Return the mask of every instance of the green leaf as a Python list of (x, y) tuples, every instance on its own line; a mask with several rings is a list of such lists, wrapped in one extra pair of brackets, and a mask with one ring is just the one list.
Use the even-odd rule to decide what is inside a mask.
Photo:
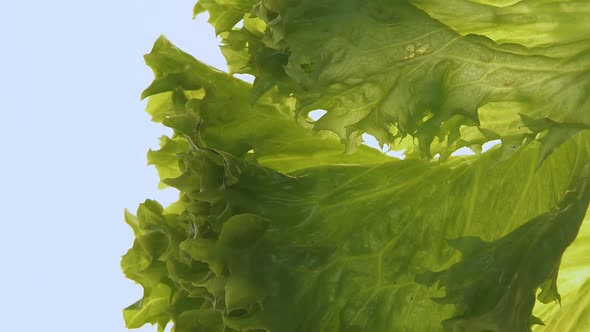
[[(537, 149), (529, 149), (504, 162), (497, 162), (498, 151), (474, 162), (465, 161), (445, 167), (433, 167), (427, 162), (391, 162), (370, 166), (334, 166), (305, 169), (286, 176), (225, 155), (223, 163), (212, 166), (229, 169), (238, 181), (219, 189), (226, 206), (235, 216), (226, 220), (217, 239), (206, 233), (180, 243), (181, 251), (187, 252), (194, 261), (208, 264), (214, 277), (202, 285), (214, 296), (213, 303), (225, 302), (227, 307), (218, 309), (221, 316), (241, 310), (242, 316), (232, 317), (229, 326), (287, 331), (318, 330), (322, 331), (408, 329), (418, 331), (437, 330), (441, 320), (451, 316), (450, 307), (442, 307), (430, 298), (441, 296), (439, 291), (415, 283), (413, 277), (425, 269), (438, 270), (458, 258), (444, 240), (477, 233), (486, 241), (495, 241), (508, 244), (490, 252), (489, 257), (497, 260), (498, 273), (516, 268), (523, 281), (517, 282), (508, 294), (533, 293), (551, 275), (566, 245), (561, 234), (548, 227), (564, 219), (559, 215), (547, 219), (543, 213), (555, 205), (557, 211), (584, 211), (588, 201), (577, 201), (578, 210), (566, 208), (554, 194), (566, 192), (569, 179), (577, 164), (575, 160), (583, 160), (588, 152), (587, 137), (578, 144), (569, 144), (552, 155), (539, 170), (535, 171)], [(538, 257), (525, 266), (514, 264), (514, 250)], [(458, 274), (457, 281), (477, 282), (481, 271), (474, 267), (472, 274)], [(528, 323), (531, 319), (532, 305), (517, 313), (515, 320)], [(487, 305), (509, 309), (498, 297), (490, 296)], [(478, 248), (485, 242), (471, 241), (454, 245), (460, 248)], [(536, 238), (541, 247), (532, 246), (528, 251), (510, 245), (528, 245), (531, 238)], [(498, 174), (507, 174), (507, 168), (515, 175), (496, 182)], [(505, 291), (504, 285), (486, 285), (496, 292)], [(557, 243), (546, 248), (542, 246), (544, 238)], [(555, 176), (554, 169), (559, 162), (563, 176)], [(541, 181), (549, 172), (554, 175), (551, 182)], [(491, 317), (498, 326), (504, 321), (504, 317)], [(252, 214), (263, 216), (267, 221), (261, 224)], [(264, 309), (249, 314), (252, 307), (257, 305)], [(570, 163), (562, 164), (565, 156), (574, 157)], [(469, 301), (458, 302), (459, 307), (469, 306)], [(578, 228), (559, 228), (571, 233)], [(399, 317), (422, 317), (408, 321)], [(470, 258), (464, 258), (461, 264), (470, 264)], [(501, 200), (501, 195), (517, 199)], [(544, 260), (546, 253), (556, 258)], [(223, 178), (227, 172), (216, 172)], [(199, 204), (198, 195), (193, 204)]]
[(214, 0), (200, 0), (195, 6), (193, 10), (194, 16), (206, 11), (209, 13), (209, 23), (215, 28), (215, 32), (217, 35), (223, 32), (231, 29), (243, 18), (244, 14), (251, 10), (256, 3), (257, 2), (252, 0), (240, 1)]
[[(298, 110), (304, 114), (315, 109), (323, 109), (329, 112), (314, 125), (317, 130), (331, 130), (348, 143), (350, 150), (360, 143), (354, 138), (365, 132), (374, 135), (380, 142), (395, 145), (396, 140), (410, 134), (419, 140), (417, 151), (426, 156), (439, 152), (450, 154), (456, 146), (452, 145), (462, 136), (454, 134), (463, 126), (479, 126), (478, 110), (490, 103), (517, 103), (524, 113), (537, 119), (547, 118), (560, 123), (575, 123), (586, 129), (590, 123), (588, 93), (590, 89), (589, 45), (587, 41), (570, 42), (571, 52), (557, 52), (550, 48), (531, 49), (515, 44), (497, 44), (485, 37), (474, 35), (463, 36), (406, 1), (310, 1), (263, 3), (257, 8), (257, 16), (267, 19), (267, 33), (273, 38), (259, 37), (260, 43), (271, 49), (271, 54), (285, 54), (284, 69), (273, 69), (272, 61), (261, 63), (250, 70), (263, 85), (276, 84), (286, 93), (291, 93), (300, 100)], [(254, 64), (261, 46), (251, 46), (249, 53)], [(533, 6), (513, 10), (525, 12), (538, 9)], [(551, 5), (540, 9), (546, 16), (551, 10)], [(234, 45), (228, 36), (227, 47)], [(269, 79), (265, 72), (276, 73)], [(240, 45), (235, 48), (245, 56)], [(505, 136), (501, 129), (496, 134)], [(566, 46), (553, 46), (559, 50)]]
[[(205, 96), (194, 111), (201, 115), (197, 136), (182, 135), (192, 142), (184, 155), (185, 173), (176, 182), (185, 194), (185, 215), (195, 219), (197, 230), (176, 241), (180, 257), (198, 266), (207, 266), (210, 273), (200, 272), (189, 285), (190, 274), (174, 278), (176, 284), (211, 304), (204, 311), (214, 308), (225, 327), (242, 329), (253, 328), (287, 331), (308, 330), (375, 330), (411, 328), (416, 331), (439, 330), (441, 321), (453, 317), (454, 305), (441, 306), (430, 298), (443, 296), (440, 290), (414, 282), (414, 277), (428, 270), (439, 271), (460, 259), (445, 240), (466, 236), (478, 236), (469, 242), (455, 243), (455, 247), (474, 249), (507, 236), (518, 237), (520, 226), (556, 207), (580, 161), (587, 160), (588, 138), (584, 135), (559, 147), (537, 171), (537, 157), (542, 147), (538, 142), (516, 152), (508, 159), (498, 159), (504, 152), (499, 149), (476, 159), (452, 159), (441, 165), (425, 161), (394, 161), (382, 155), (368, 163), (354, 163), (363, 150), (351, 155), (344, 155), (337, 139), (330, 135), (318, 135), (292, 121), (293, 109), (271, 93), (253, 108), (248, 101), (248, 85), (219, 74), (215, 86), (204, 86)], [(520, 272), (539, 282), (516, 287), (513, 292), (549, 289), (544, 283), (555, 275), (553, 268), (537, 272), (532, 264)], [(315, 143), (338, 153), (336, 157), (326, 153), (316, 157), (326, 163), (299, 160)], [(289, 175), (262, 167), (264, 158), (280, 152), (292, 156), (295, 162), (269, 164)], [(163, 223), (163, 217), (155, 217), (160, 209), (152, 206), (144, 215), (149, 224)], [(212, 77), (215, 72), (190, 61), (197, 77)], [(532, 307), (528, 307), (515, 318), (530, 324)], [(501, 260), (503, 251), (499, 250), (499, 267), (509, 270), (514, 264)], [(267, 117), (273, 120), (268, 126), (260, 125), (253, 132), (254, 120), (263, 121)], [(558, 260), (565, 247), (555, 246), (551, 252)], [(177, 271), (184, 265), (170, 262), (169, 267)], [(244, 150), (249, 148), (259, 152), (256, 158)], [(262, 149), (269, 142), (281, 145)], [(555, 259), (545, 262), (555, 268)], [(488, 305), (498, 305), (492, 296)], [(422, 317), (416, 321), (402, 317)], [(457, 308), (469, 305), (465, 300)], [(281, 111), (287, 112), (283, 123)], [(299, 141), (288, 140), (298, 135)]]
[[(159, 150), (155, 151), (150, 150), (147, 155), (148, 164), (156, 167), (159, 177), (163, 180), (180, 176), (182, 173), (182, 168), (181, 164), (182, 160), (182, 154), (188, 150), (188, 142), (180, 136), (172, 139), (166, 136), (162, 136), (160, 139), (160, 144), (161, 148)], [(167, 187), (165, 183), (161, 181), (158, 188), (162, 188)]]
[(586, 164), (580, 175), (574, 179), (561, 200), (552, 211), (536, 216), (507, 235), (489, 243), (472, 245), (474, 239), (466, 238), (468, 245), (462, 237), (455, 240), (450, 244), (461, 251), (463, 259), (447, 270), (420, 276), (422, 280), (430, 284), (434, 281), (440, 281), (439, 286), (444, 286), (446, 290), (445, 297), (436, 299), (442, 303), (456, 303), (461, 311), (460, 315), (444, 322), (443, 325), (449, 330), (528, 331), (532, 320), (536, 324), (543, 324), (537, 317), (527, 317), (534, 307), (536, 289), (543, 288), (538, 297), (541, 302), (546, 303), (561, 299), (556, 287), (557, 271), (564, 251), (573, 242), (584, 219), (590, 198), (590, 164)]
[(215, 311), (210, 309), (208, 310), (198, 310), (184, 311), (179, 317), (175, 329), (176, 332), (204, 332), (208, 331), (215, 332), (224, 332), (222, 317)]
[[(139, 206), (136, 217), (127, 211), (124, 218), (134, 231), (135, 241), (120, 263), (126, 276), (143, 286), (144, 298), (123, 311), (128, 328), (157, 323), (159, 332), (171, 321), (176, 332), (209, 331), (326, 331), (584, 331), (588, 329), (588, 222), (584, 222), (590, 196), (590, 54), (587, 40), (577, 40), (580, 31), (567, 31), (567, 20), (578, 21), (587, 8), (581, 1), (521, 1), (513, 5), (505, 1), (453, 2), (358, 0), (291, 1), (201, 0), (195, 7), (195, 15), (206, 11), (222, 40), (230, 72), (255, 75), (253, 86), (207, 66), (160, 37), (145, 58), (156, 78), (141, 96), (149, 97), (147, 110), (153, 120), (173, 129), (173, 136), (161, 139), (161, 149), (148, 153), (148, 161), (156, 167), (164, 184), (180, 190), (179, 201), (166, 208), (149, 199)], [(397, 149), (407, 149), (408, 160), (398, 160), (360, 144), (364, 132)], [(478, 151), (473, 157), (455, 157), (450, 154), (463, 146)], [(500, 139), (503, 145), (483, 154), (479, 151), (485, 142)], [(527, 45), (495, 43), (507, 39), (516, 22), (522, 22), (512, 39)], [(307, 113), (320, 108), (328, 113), (316, 122)], [(544, 45), (528, 32), (538, 28), (547, 39)], [(550, 23), (553, 14), (569, 16)]]
[(590, 257), (586, 254), (590, 248), (590, 224), (587, 217), (582, 226), (575, 242), (568, 248), (563, 257), (560, 268), (559, 275), (557, 282), (561, 296), (561, 301), (558, 303), (553, 302), (545, 304), (539, 304), (535, 306), (534, 314), (543, 318), (547, 326), (542, 329), (535, 329), (535, 331), (557, 332), (558, 331), (584, 331), (590, 328), (590, 322), (588, 318), (590, 307), (589, 289), (590, 285)]
[(161, 284), (145, 293), (143, 298), (125, 309), (123, 313), (127, 328), (138, 328), (146, 323), (167, 325), (166, 324), (169, 320), (169, 316), (167, 312), (171, 292), (168, 286)]
[[(252, 89), (247, 83), (234, 79), (203, 64), (178, 49), (161, 37), (147, 58), (160, 59), (149, 63), (154, 71), (163, 76), (182, 70), (193, 76), (190, 80), (202, 82), (204, 97), (199, 94), (195, 97), (185, 96), (184, 102), (178, 102), (179, 107), (172, 108), (165, 119), (170, 119), (186, 112), (187, 107), (196, 113), (203, 124), (199, 134), (208, 147), (221, 149), (237, 156), (248, 156), (248, 151), (252, 150), (251, 157), (263, 165), (286, 171), (317, 165), (343, 162), (368, 163), (387, 161), (389, 157), (370, 148), (362, 147), (359, 152), (352, 156), (345, 155), (339, 139), (330, 133), (320, 132), (313, 135), (304, 127), (297, 125), (295, 118), (295, 100), (287, 98), (277, 102), (278, 97), (276, 93), (269, 95), (251, 107), (250, 96)], [(196, 119), (188, 121), (179, 121), (177, 126), (166, 120), (172, 128), (188, 135), (191, 127), (195, 130), (198, 123)], [(158, 101), (162, 102), (163, 94), (156, 95)], [(169, 109), (170, 102), (166, 102), (162, 108)], [(168, 94), (166, 98), (173, 99), (173, 94)], [(184, 86), (182, 79), (177, 85)], [(179, 128), (184, 123), (189, 127)], [(161, 113), (154, 108), (152, 112)]]
[[(502, 4), (497, 1), (475, 1), (462, 0), (454, 1), (452, 6), (448, 6), (448, 2), (440, 0), (412, 0), (411, 2), (428, 12), (433, 17), (443, 22), (462, 34), (477, 34), (484, 35), (500, 43), (517, 43), (530, 47), (551, 45), (587, 39), (585, 32), (590, 28), (587, 18), (590, 13), (590, 5), (587, 1), (579, 0), (548, 0), (534, 1), (530, 0), (514, 1), (506, 1)], [(552, 50), (559, 53), (576, 51), (576, 45), (562, 45)]]
[(590, 300), (589, 296), (590, 292), (590, 279), (588, 279), (579, 288), (578, 286), (575, 294), (571, 294), (569, 301), (564, 302), (564, 307), (558, 311), (550, 322), (547, 322), (546, 327), (542, 330), (547, 332), (562, 331), (584, 331), (590, 328), (590, 322), (588, 319), (590, 312)]

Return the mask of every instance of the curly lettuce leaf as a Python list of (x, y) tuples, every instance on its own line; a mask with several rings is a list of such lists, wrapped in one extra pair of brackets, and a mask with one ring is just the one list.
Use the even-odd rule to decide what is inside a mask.
[(539, 303), (535, 306), (534, 314), (539, 317), (543, 317), (545, 325), (534, 330), (537, 331), (551, 332), (570, 331), (585, 331), (590, 329), (590, 322), (589, 318), (590, 308), (590, 258), (587, 253), (590, 248), (590, 224), (587, 217), (581, 228), (576, 240), (567, 250), (561, 262), (557, 283), (562, 300), (557, 303), (543, 304)]
[[(362, 147), (353, 154), (343, 154), (338, 137), (328, 132), (315, 132), (295, 122), (295, 101), (272, 89), (253, 106), (250, 101), (254, 87), (206, 66), (160, 37), (146, 59), (157, 78), (143, 95), (158, 100), (149, 111), (155, 119), (174, 129), (172, 140), (185, 149), (170, 151), (165, 144), (153, 164), (180, 176), (162, 179), (164, 183), (181, 191), (181, 199), (171, 211), (150, 200), (140, 206), (136, 217), (127, 213), (127, 220), (137, 236), (134, 245), (121, 261), (125, 274), (145, 287), (144, 299), (125, 310), (128, 328), (152, 322), (162, 328), (171, 320), (175, 331), (436, 331), (457, 326), (483, 326), (493, 331), (529, 331), (531, 323), (541, 323), (532, 316), (535, 292), (540, 288), (539, 301), (547, 302), (559, 298), (555, 285), (562, 254), (576, 235), (587, 207), (589, 138), (587, 131), (580, 131), (558, 147), (539, 166), (539, 157), (544, 145), (534, 142), (506, 157), (502, 148), (472, 158), (452, 158), (444, 163), (421, 160), (392, 160), (377, 151)], [(511, 327), (497, 310), (511, 313)], [(550, 324), (559, 321), (559, 314), (548, 315)], [(444, 288), (430, 286), (424, 281), (436, 282)], [(475, 293), (482, 301), (473, 301)], [(548, 125), (537, 121), (534, 126)]]
[(544, 324), (538, 317), (528, 316), (534, 305), (537, 288), (542, 288), (537, 297), (543, 303), (562, 300), (557, 290), (557, 277), (562, 255), (566, 248), (573, 242), (584, 219), (590, 197), (590, 164), (586, 164), (580, 174), (572, 180), (572, 184), (561, 200), (553, 210), (535, 217), (500, 239), (487, 243), (476, 237), (463, 237), (449, 241), (450, 245), (461, 251), (463, 259), (449, 269), (434, 273), (429, 273), (419, 276), (419, 280), (428, 284), (438, 280), (446, 289), (446, 296), (435, 299), (442, 303), (456, 303), (462, 314), (442, 323), (449, 331), (526, 331), (534, 324)]
[[(511, 1), (504, 3), (497, 1), (483, 1), (455, 0), (450, 7), (448, 1), (436, 0), (412, 0), (411, 2), (423, 9), (433, 17), (445, 23), (463, 35), (470, 34), (484, 35), (499, 43), (515, 43), (531, 47), (545, 46), (559, 44), (561, 47), (555, 47), (545, 50), (557, 54), (565, 54), (579, 51), (578, 46), (588, 47), (588, 35), (584, 32), (590, 30), (590, 22), (586, 19), (590, 13), (590, 3), (583, 0), (529, 0)], [(585, 40), (585, 44), (572, 43)]]
[[(276, 95), (269, 95), (254, 105), (250, 105), (250, 85), (200, 63), (191, 56), (174, 47), (169, 41), (162, 36), (155, 44), (151, 53), (146, 56), (146, 62), (152, 66), (156, 75), (156, 81), (144, 92), (143, 97), (151, 96), (148, 105), (148, 111), (154, 121), (163, 123), (185, 134), (190, 134), (199, 120), (203, 123), (199, 135), (208, 147), (221, 149), (234, 155), (252, 159), (263, 165), (285, 172), (297, 169), (325, 164), (351, 163), (356, 164), (388, 161), (389, 157), (371, 148), (363, 147), (353, 156), (346, 156), (337, 137), (329, 132), (318, 132), (311, 135), (308, 128), (314, 124), (310, 120), (297, 122), (294, 115), (295, 107), (295, 100), (291, 98), (280, 98)], [(177, 157), (175, 162), (171, 160), (172, 154), (180, 154), (176, 147), (188, 147), (183, 135), (171, 139), (162, 139), (161, 150), (148, 153), (148, 160), (160, 170), (161, 178), (172, 177), (171, 166), (179, 169)], [(163, 86), (161, 82), (171, 82), (176, 81), (175, 86)]]
[[(530, 48), (515, 44), (498, 44), (481, 35), (463, 35), (430, 16), (429, 8), (435, 15), (443, 4), (416, 1), (426, 12), (409, 1), (313, 1), (302, 1), (262, 1), (254, 7), (247, 7), (244, 15), (264, 21), (264, 34), (251, 28), (229, 29), (224, 32), (224, 47), (232, 72), (244, 72), (256, 76), (253, 93), (255, 99), (276, 86), (284, 93), (298, 98), (298, 111), (304, 115), (317, 108), (328, 111), (314, 126), (316, 130), (328, 130), (337, 134), (347, 145), (349, 152), (359, 145), (361, 134), (366, 132), (397, 150), (408, 149), (407, 155), (431, 156), (437, 153), (444, 159), (457, 149), (466, 146), (479, 149), (483, 143), (492, 139), (501, 139), (507, 154), (535, 139), (538, 132), (516, 117), (510, 127), (520, 127), (518, 133), (482, 121), (480, 111), (483, 107), (503, 118), (509, 113), (523, 114), (536, 120), (549, 120), (556, 124), (549, 129), (565, 127), (589, 128), (590, 57), (588, 41), (574, 38), (566, 45)], [(460, 0), (438, 17), (447, 18), (449, 10), (471, 6), (507, 11), (539, 13), (541, 21), (549, 13), (573, 13), (569, 22), (580, 22), (585, 5), (577, 2), (573, 9), (560, 2), (527, 6), (528, 2), (520, 2), (514, 7), (498, 8)], [(551, 150), (568, 139), (567, 135), (557, 135), (561, 139), (542, 142)], [(468, 134), (462, 132), (464, 127), (477, 128)], [(415, 137), (417, 141), (405, 139), (408, 135)], [(468, 27), (470, 20), (460, 20)]]

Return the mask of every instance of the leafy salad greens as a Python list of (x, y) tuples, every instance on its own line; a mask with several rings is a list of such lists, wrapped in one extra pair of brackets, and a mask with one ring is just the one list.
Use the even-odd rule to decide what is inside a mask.
[[(135, 241), (120, 263), (126, 276), (143, 286), (144, 297), (123, 311), (128, 329), (155, 323), (160, 332), (172, 321), (174, 332), (256, 331), (261, 332), (467, 331), (471, 332), (590, 331), (590, 225), (585, 220), (590, 195), (590, 1), (579, 0), (199, 0), (193, 14), (207, 13), (222, 43), (230, 74), (208, 67), (160, 36), (145, 59), (156, 77), (143, 93), (151, 119), (175, 130), (171, 137), (161, 137), (161, 149), (148, 152), (148, 162), (158, 170), (162, 186), (179, 189), (179, 200), (167, 207), (148, 199), (134, 213), (126, 212), (125, 219), (134, 231)], [(382, 146), (405, 151), (404, 161), (362, 144), (362, 134), (372, 134)], [(253, 85), (232, 77), (237, 72), (255, 76)], [(482, 153), (482, 144), (499, 139), (502, 144)], [(473, 156), (453, 156), (459, 148), (471, 148)], [(308, 113), (324, 109), (326, 114), (314, 122)]]

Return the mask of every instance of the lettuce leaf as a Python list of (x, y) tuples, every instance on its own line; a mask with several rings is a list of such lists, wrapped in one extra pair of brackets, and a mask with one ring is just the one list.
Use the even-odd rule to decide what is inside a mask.
[[(230, 71), (255, 74), (253, 86), (201, 63), (160, 36), (146, 60), (156, 79), (143, 93), (152, 119), (174, 129), (174, 136), (161, 138), (161, 150), (148, 152), (148, 162), (157, 168), (163, 184), (180, 190), (179, 201), (166, 208), (149, 199), (139, 206), (136, 215), (126, 212), (125, 218), (137, 237), (121, 263), (125, 275), (143, 286), (144, 297), (123, 311), (128, 328), (157, 323), (159, 332), (172, 320), (175, 332), (214, 331), (527, 331), (545, 324), (539, 331), (585, 331), (588, 327), (590, 261), (584, 253), (590, 244), (588, 222), (584, 222), (590, 197), (589, 52), (581, 40), (542, 46), (502, 45), (480, 35), (463, 35), (469, 24), (458, 26), (436, 1), (282, 1), (200, 0), (194, 12), (210, 11), (210, 21), (222, 37)], [(406, 160), (397, 160), (357, 142), (363, 132), (374, 134), (381, 143), (408, 150)], [(470, 157), (450, 157), (451, 152), (464, 145), (474, 148), (499, 137), (503, 145)], [(307, 112), (319, 108), (328, 111), (318, 122), (307, 118)], [(458, 1), (457, 8), (501, 8)], [(480, 33), (493, 29), (491, 25), (480, 28)]]
[[(510, 126), (499, 127), (481, 120), (477, 110), (486, 105), (490, 112), (504, 118), (521, 113), (538, 120), (549, 118), (554, 121), (555, 128), (568, 127), (587, 128), (590, 123), (587, 110), (590, 106), (584, 92), (590, 90), (590, 61), (588, 40), (571, 41), (566, 45), (547, 45), (531, 49), (518, 44), (497, 44), (482, 35), (462, 35), (406, 1), (282, 1), (262, 1), (253, 12), (267, 24), (266, 34), (259, 36), (248, 27), (226, 31), (225, 48), (249, 61), (240, 68), (233, 57), (229, 57), (234, 71), (256, 75), (255, 90), (265, 91), (276, 85), (287, 94), (294, 94), (299, 100), (298, 111), (304, 115), (315, 108), (329, 111), (315, 125), (316, 130), (331, 130), (346, 142), (350, 151), (360, 144), (361, 134), (365, 132), (375, 136), (381, 142), (428, 156), (438, 152), (444, 158), (462, 146), (479, 146), (493, 136), (502, 139), (510, 149), (519, 148), (523, 140), (534, 138), (538, 132), (516, 117)], [(462, 126), (478, 126), (481, 132), (459, 141)], [(414, 147), (412, 142), (397, 142), (409, 135), (418, 138), (419, 145)], [(436, 11), (440, 7), (425, 1)], [(518, 126), (518, 132), (506, 130)], [(544, 13), (552, 9), (543, 7)]]
[[(427, 11), (429, 15), (445, 23), (463, 35), (468, 34), (475, 34), (484, 35), (500, 43), (515, 43), (531, 47), (546, 46), (554, 44), (562, 44), (587, 40), (587, 36), (584, 31), (588, 31), (590, 22), (586, 19), (590, 13), (590, 3), (582, 0), (543, 0), (499, 1), (480, 1), (458, 0), (453, 2), (453, 6), (448, 6), (448, 2), (440, 0), (412, 0), (412, 3)], [(551, 52), (563, 53), (581, 51), (574, 46), (588, 47), (587, 41), (583, 43), (551, 48)]]

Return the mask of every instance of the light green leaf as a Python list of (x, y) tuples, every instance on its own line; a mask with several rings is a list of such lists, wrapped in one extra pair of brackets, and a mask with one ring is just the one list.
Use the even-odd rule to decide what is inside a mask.
[[(159, 176), (162, 180), (170, 178), (174, 178), (180, 176), (182, 173), (181, 160), (182, 162), (182, 154), (188, 150), (188, 144), (184, 138), (178, 137), (171, 139), (166, 136), (162, 136), (160, 139), (160, 144), (161, 148), (159, 150), (155, 151), (150, 150), (147, 155), (148, 164), (156, 167)], [(165, 182), (160, 182), (159, 188), (163, 188), (166, 187)]]
[(590, 309), (590, 258), (587, 254), (590, 249), (590, 224), (588, 216), (587, 216), (575, 242), (567, 249), (562, 260), (557, 283), (561, 297), (560, 303), (539, 304), (535, 307), (534, 314), (540, 317), (542, 317), (547, 327), (534, 329), (534, 331), (552, 332), (569, 331), (587, 331), (590, 327), (590, 323), (588, 314)]
[(435, 299), (443, 303), (456, 303), (461, 314), (442, 323), (450, 331), (528, 331), (532, 324), (543, 324), (537, 317), (528, 317), (535, 303), (535, 295), (538, 288), (542, 288), (542, 292), (537, 296), (542, 303), (561, 300), (556, 287), (558, 269), (565, 249), (573, 242), (584, 219), (590, 198), (590, 164), (586, 164), (580, 174), (575, 177), (561, 200), (552, 211), (536, 216), (507, 235), (489, 243), (478, 242), (473, 246), (474, 239), (469, 237), (455, 239), (449, 244), (462, 252), (462, 260), (445, 271), (422, 275), (418, 278), (429, 284), (439, 280), (439, 286), (444, 286), (446, 290), (445, 297)]
[[(554, 27), (525, 23), (513, 38), (523, 38), (530, 29), (541, 27), (566, 44), (550, 41), (546, 48), (498, 44), (484, 36), (464, 35), (470, 28), (492, 33), (488, 13), (496, 14), (497, 41), (522, 18), (545, 20), (553, 13), (569, 13), (563, 1), (522, 1), (512, 6), (504, 1), (456, 2), (457, 13), (466, 13), (466, 22), (458, 22), (440, 2), (368, 0), (260, 0), (201, 0), (194, 13), (210, 12), (210, 20), (224, 41), (223, 50), (232, 73), (249, 73), (257, 77), (253, 86), (199, 62), (161, 36), (145, 59), (156, 75), (154, 81), (143, 93), (153, 120), (171, 128), (175, 133), (147, 156), (166, 184), (180, 190), (179, 201), (166, 208), (149, 199), (139, 206), (136, 217), (127, 212), (124, 218), (134, 231), (135, 241), (120, 263), (126, 276), (144, 287), (144, 298), (123, 311), (128, 328), (157, 323), (161, 332), (170, 320), (176, 332), (211, 331), (324, 332), (401, 331), (585, 331), (588, 327), (588, 226), (584, 221), (590, 196), (590, 57), (586, 41), (574, 41), (577, 32), (559, 28), (568, 22), (558, 20)], [(396, 148), (408, 149), (408, 160), (395, 160), (376, 150), (357, 145), (365, 131)], [(483, 143), (500, 138), (503, 146), (468, 157), (453, 157), (450, 153), (463, 146), (479, 150)], [(308, 118), (306, 112), (322, 108), (328, 113), (316, 122)], [(473, 8), (481, 8), (482, 25), (474, 25)], [(581, 2), (573, 0), (571, 8), (585, 10)]]
[[(587, 134), (559, 147), (537, 171), (537, 157), (542, 146), (536, 142), (500, 161), (501, 149), (474, 159), (452, 159), (441, 165), (424, 161), (397, 161), (376, 158), (369, 163), (353, 163), (358, 154), (342, 155), (338, 140), (328, 135), (317, 135), (287, 119), (294, 114), (291, 106), (270, 94), (253, 108), (248, 103), (248, 85), (219, 74), (190, 59), (192, 76), (216, 78), (215, 85), (203, 85), (205, 97), (192, 107), (178, 108), (180, 114), (188, 109), (199, 114), (198, 136), (181, 134), (192, 142), (184, 155), (185, 172), (182, 176), (167, 182), (185, 193), (183, 215), (170, 220), (188, 233), (176, 243), (183, 263), (170, 261), (168, 268), (178, 287), (210, 303), (206, 310), (213, 308), (227, 328), (262, 328), (285, 331), (312, 330), (378, 330), (410, 328), (415, 331), (432, 331), (441, 329), (441, 320), (452, 318), (455, 306), (438, 304), (430, 299), (444, 295), (439, 289), (416, 284), (414, 277), (427, 271), (439, 271), (453, 263), (470, 264), (468, 257), (463, 262), (446, 240), (468, 235), (483, 239), (454, 245), (463, 248), (483, 247), (487, 241), (505, 243), (502, 236), (520, 238), (520, 226), (536, 217), (537, 223), (551, 225), (551, 218), (538, 217), (557, 206), (580, 162), (588, 159)], [(554, 258), (545, 262), (550, 268), (538, 271), (534, 264), (521, 267), (522, 278), (536, 283), (517, 283), (510, 295), (537, 290), (555, 277), (555, 267), (568, 242), (548, 251)], [(337, 159), (329, 153), (318, 156), (328, 162), (326, 166), (298, 161), (298, 155), (306, 153), (304, 147), (320, 144), (339, 153)], [(293, 164), (270, 164), (288, 175), (255, 164), (280, 151), (297, 158)], [(165, 223), (157, 206), (141, 214), (148, 224)], [(502, 255), (508, 248), (491, 253), (500, 268), (510, 272), (514, 265)], [(532, 319), (530, 306), (517, 313), (515, 319), (528, 325)], [(261, 121), (267, 117), (274, 121), (252, 132), (251, 118)], [(179, 273), (194, 264), (200, 271), (191, 283), (190, 274)], [(501, 300), (492, 296), (487, 303), (491, 308), (501, 306)], [(541, 241), (547, 236), (542, 227), (532, 227)], [(261, 151), (257, 158), (241, 151), (248, 148)], [(264, 149), (264, 142), (273, 142), (282, 146)], [(460, 301), (457, 308), (469, 308), (469, 301)], [(301, 137), (296, 143), (288, 140), (295, 136)], [(287, 115), (281, 123), (281, 109)], [(502, 284), (492, 290), (502, 291)], [(463, 282), (474, 282), (468, 276)], [(492, 324), (500, 324), (499, 317)], [(272, 133), (278, 129), (282, 135)]]
[[(531, 49), (515, 44), (499, 45), (485, 37), (473, 35), (463, 36), (406, 1), (308, 1), (295, 2), (262, 2), (257, 8), (257, 15), (267, 20), (267, 32), (272, 38), (261, 37), (259, 43), (249, 47), (250, 61), (255, 64), (255, 54), (266, 48), (272, 49), (271, 54), (283, 54), (284, 69), (273, 69), (269, 62), (257, 64), (250, 71), (262, 85), (277, 84), (281, 90), (298, 98), (300, 111), (304, 114), (315, 109), (323, 109), (329, 112), (314, 125), (317, 130), (331, 130), (348, 143), (350, 149), (359, 144), (358, 133), (366, 132), (375, 136), (382, 143), (395, 144), (396, 140), (408, 134), (418, 138), (420, 154), (429, 156), (434, 139), (445, 141), (450, 154), (459, 135), (453, 135), (463, 126), (479, 126), (478, 109), (490, 103), (518, 103), (524, 113), (536, 119), (547, 118), (560, 123), (575, 123), (586, 128), (590, 123), (589, 113), (590, 69), (589, 45), (586, 41), (572, 42), (574, 51), (562, 53), (540, 48)], [(233, 46), (228, 36), (227, 48)], [(245, 54), (240, 45), (236, 50)], [(545, 15), (552, 10), (545, 8)], [(263, 73), (275, 73), (272, 77)], [(503, 137), (501, 129), (497, 134)]]
[[(447, 1), (439, 0), (411, 0), (412, 3), (427, 11), (430, 15), (448, 25), (461, 34), (477, 34), (484, 35), (500, 43), (516, 43), (531, 47), (555, 44), (562, 44), (589, 38), (585, 31), (590, 30), (590, 22), (586, 19), (590, 13), (590, 3), (583, 0), (539, 0), (503, 1), (481, 1), (455, 0), (450, 7)], [(557, 47), (551, 50), (556, 53), (570, 53), (579, 50), (575, 44)], [(589, 46), (587, 41), (584, 46)]]
[(256, 3), (256, 1), (251, 0), (239, 1), (217, 0), (200, 0), (195, 6), (193, 10), (194, 16), (206, 11), (210, 14), (209, 22), (215, 29), (215, 33), (219, 34), (232, 28), (243, 18), (244, 14), (251, 10)]
[(156, 287), (151, 289), (145, 293), (143, 298), (125, 309), (123, 313), (127, 328), (138, 328), (146, 323), (167, 325), (166, 324), (169, 320), (169, 315), (167, 312), (170, 300), (171, 291), (169, 287), (163, 284), (160, 284)]
[[(352, 156), (346, 156), (338, 138), (331, 133), (321, 132), (312, 135), (307, 128), (297, 125), (295, 118), (295, 100), (289, 98), (278, 101), (276, 92), (267, 96), (252, 107), (250, 103), (250, 96), (251, 87), (247, 83), (234, 79), (203, 64), (178, 49), (162, 37), (156, 43), (151, 54), (145, 58), (162, 59), (150, 63), (154, 71), (162, 77), (183, 70), (189, 75), (195, 76), (189, 81), (199, 81), (203, 89), (204, 97), (179, 94), (175, 113), (168, 113), (168, 120), (175, 114), (184, 114), (188, 110), (197, 113), (203, 124), (199, 134), (209, 147), (218, 148), (238, 156), (248, 156), (248, 151), (253, 150), (250, 156), (261, 164), (283, 171), (288, 171), (316, 165), (347, 162), (358, 163), (370, 163), (386, 161), (391, 158), (370, 148), (362, 147), (359, 152)], [(196, 128), (197, 120), (193, 122), (180, 121), (177, 125), (167, 122), (174, 129), (186, 133), (188, 129), (178, 127), (185, 123), (190, 127)], [(156, 100), (161, 101), (164, 94), (158, 94)], [(178, 86), (186, 85), (181, 77)], [(163, 108), (167, 109), (171, 103), (164, 103)], [(174, 98), (173, 94), (168, 94), (167, 98)]]

